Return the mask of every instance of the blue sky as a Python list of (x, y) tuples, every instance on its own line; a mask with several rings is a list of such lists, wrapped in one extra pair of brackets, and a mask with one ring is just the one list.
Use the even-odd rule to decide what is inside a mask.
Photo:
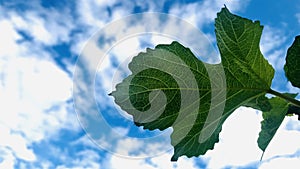
[(197, 44), (200, 40), (190, 32), (177, 30), (189, 30), (188, 26), (166, 22), (161, 29), (161, 34), (144, 34), (126, 37), (132, 33), (155, 29), (155, 19), (148, 20), (150, 23), (142, 23), (138, 20), (129, 24), (127, 29), (121, 30), (127, 22), (116, 28), (117, 23), (124, 21), (124, 17), (135, 13), (150, 12), (170, 13), (172, 17), (180, 17), (202, 31), (215, 48), (214, 25), (216, 14), (225, 4), (234, 13), (255, 20), (260, 20), (264, 28), (260, 46), (263, 54), (277, 71), (272, 88), (284, 92), (300, 92), (299, 89), (293, 88), (284, 75), (283, 68), (286, 51), (296, 36), (300, 34), (300, 4), (295, 1), (286, 1), (232, 0), (174, 1), (170, 0), (154, 1), (86, 0), (70, 1), (64, 0), (58, 1), (34, 0), (29, 2), (0, 0), (0, 100), (1, 104), (0, 123), (0, 169), (17, 168), (47, 168), (51, 169), (82, 168), (109, 169), (132, 168), (161, 169), (244, 168), (297, 168), (300, 164), (300, 127), (297, 117), (286, 118), (266, 151), (262, 162), (259, 161), (261, 154), (256, 142), (260, 130), (261, 112), (245, 107), (239, 108), (228, 118), (220, 135), (220, 143), (216, 144), (214, 151), (208, 151), (206, 155), (196, 158), (181, 157), (176, 164), (169, 161), (174, 151), (170, 145), (169, 136), (172, 130), (148, 132), (134, 126), (130, 117), (119, 108), (107, 94), (111, 92), (116, 84), (129, 73), (127, 65), (132, 57), (147, 47), (152, 47), (160, 43), (169, 43), (177, 37), (196, 49), (202, 49)]

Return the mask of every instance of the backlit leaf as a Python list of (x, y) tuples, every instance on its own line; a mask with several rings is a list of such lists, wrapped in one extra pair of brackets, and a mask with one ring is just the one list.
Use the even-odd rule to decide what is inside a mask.
[(116, 103), (125, 111), (133, 116), (136, 125), (152, 130), (157, 129), (163, 130), (169, 127), (173, 127), (173, 132), (171, 136), (171, 143), (174, 147), (174, 154), (171, 161), (176, 161), (180, 156), (185, 155), (189, 157), (203, 155), (210, 149), (214, 149), (214, 144), (218, 142), (223, 123), (234, 111), (241, 106), (248, 106), (266, 111), (272, 108), (265, 95), (270, 89), (270, 85), (274, 75), (274, 71), (272, 67), (263, 56), (260, 51), (259, 46), (260, 39), (263, 27), (259, 23), (231, 14), (227, 8), (223, 8), (216, 18), (215, 22), (217, 42), (221, 55), (221, 64), (208, 64), (198, 60), (190, 50), (176, 41), (169, 45), (159, 45), (152, 49), (147, 49), (145, 53), (140, 53), (134, 57), (132, 61), (129, 65), (132, 74), (123, 80), (112, 93)]
[(288, 50), (286, 58), (286, 63), (284, 67), (285, 72), (288, 79), (292, 84), (294, 86), (300, 88), (300, 36), (297, 36), (294, 41), (292, 45)]

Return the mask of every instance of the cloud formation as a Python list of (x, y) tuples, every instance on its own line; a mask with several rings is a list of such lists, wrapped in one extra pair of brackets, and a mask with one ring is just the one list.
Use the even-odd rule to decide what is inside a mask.
[[(74, 62), (64, 58), (69, 73), (65, 71), (57, 64), (54, 55), (59, 55), (62, 60), (60, 53), (53, 52), (53, 46), (65, 44), (71, 54), (79, 55), (88, 39), (98, 30), (110, 22), (119, 19), (136, 11), (155, 11), (160, 12), (165, 10), (176, 16), (180, 16), (199, 28), (212, 24), (217, 12), (225, 4), (233, 11), (243, 10), (250, 1), (211, 1), (207, 0), (185, 4), (178, 2), (166, 5), (166, 1), (148, 1), (143, 4), (139, 1), (86, 1), (82, 0), (62, 7), (44, 7), (40, 1), (35, 1), (26, 6), (25, 3), (2, 2), (0, 20), (0, 100), (1, 104), (0, 123), (1, 138), (6, 138), (0, 140), (0, 168), (52, 168), (94, 168), (117, 169), (126, 167), (146, 168), (153, 169), (164, 168), (193, 169), (203, 165), (209, 168), (246, 165), (258, 166), (257, 162), (261, 154), (256, 145), (256, 140), (259, 130), (261, 114), (251, 109), (241, 108), (227, 122), (221, 135), (221, 141), (213, 151), (202, 157), (189, 159), (184, 157), (179, 160), (177, 164), (169, 162), (172, 152), (150, 158), (130, 159), (113, 155), (98, 148), (82, 130), (73, 108), (72, 97), (72, 72), (74, 68)], [(299, 150), (294, 149), (299, 146), (299, 127), (295, 122), (296, 118), (285, 121), (267, 150), (261, 167), (266, 168), (283, 165), (293, 164), (298, 166)], [(115, 58), (108, 59), (103, 65), (103, 70), (107, 70), (104, 75), (98, 75), (101, 86), (98, 96), (100, 102), (112, 102), (105, 99), (112, 88), (111, 78), (116, 68), (115, 64), (121, 63), (135, 52), (144, 50), (145, 45), (153, 47), (157, 43), (169, 43), (172, 39), (159, 36), (145, 36), (138, 39), (128, 39), (126, 43), (120, 44), (112, 52)], [(276, 69), (281, 69), (284, 51), (282, 47), (286, 42), (283, 32), (267, 26), (262, 37), (262, 50)], [(131, 138), (120, 140), (113, 145), (105, 138), (98, 139), (108, 146), (114, 146), (115, 151), (125, 154), (138, 153), (147, 157), (147, 151), (159, 152), (164, 144), (147, 145), (141, 139)], [(123, 136), (131, 134), (131, 127), (121, 125), (115, 130)], [(83, 99), (81, 103), (84, 108), (98, 109), (91, 106), (88, 99)], [(177, 31), (171, 28), (175, 23), (166, 23), (164, 32)], [(104, 108), (112, 108), (113, 103), (106, 103)], [(128, 43), (134, 52), (128, 54)], [(124, 75), (120, 74), (116, 79), (120, 80)], [(286, 144), (287, 139), (290, 146), (281, 146)], [(213, 37), (211, 32), (206, 36)], [(123, 64), (123, 71), (127, 65)], [(116, 57), (123, 53), (122, 57)], [(172, 131), (166, 131), (167, 135)], [(242, 132), (237, 130), (243, 128)]]

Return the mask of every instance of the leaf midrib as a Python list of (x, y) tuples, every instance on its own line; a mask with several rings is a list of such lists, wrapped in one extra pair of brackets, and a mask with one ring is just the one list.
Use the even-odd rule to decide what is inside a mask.
[[(156, 88), (154, 89), (144, 90), (144, 91), (133, 93), (129, 93), (132, 94), (130, 95), (141, 94), (153, 91), (154, 90), (178, 90), (182, 91), (180, 90), (196, 91), (209, 91), (210, 93), (211, 89), (204, 89), (188, 88)], [(269, 90), (269, 89), (253, 88), (228, 88), (227, 86), (226, 91), (234, 90), (238, 90), (238, 91), (242, 90), (251, 91), (257, 91), (266, 92), (266, 94)], [(225, 89), (212, 89), (215, 90), (219, 90), (221, 91)], [(132, 83), (131, 86), (133, 86)]]

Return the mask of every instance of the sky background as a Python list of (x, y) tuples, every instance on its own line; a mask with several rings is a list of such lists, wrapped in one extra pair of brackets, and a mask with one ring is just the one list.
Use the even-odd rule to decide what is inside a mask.
[[(220, 142), (215, 145), (215, 149), (207, 152), (204, 156), (191, 158), (181, 157), (176, 164), (169, 161), (173, 152), (168, 139), (171, 129), (161, 132), (156, 131), (150, 132), (134, 126), (130, 117), (120, 110), (114, 103), (112, 98), (106, 95), (114, 89), (114, 85), (128, 74), (127, 64), (134, 55), (148, 47), (152, 47), (160, 43), (170, 43), (173, 39), (167, 36), (147, 34), (131, 37), (117, 43), (104, 58), (89, 59), (87, 51), (98, 52), (102, 53), (111, 47), (121, 35), (132, 31), (143, 31), (137, 24), (131, 23), (126, 31), (109, 29), (104, 31), (108, 24), (131, 14), (145, 12), (156, 12), (167, 13), (185, 20), (202, 31), (212, 44), (216, 47), (213, 23), (217, 12), (225, 5), (234, 13), (253, 20), (260, 20), (264, 28), (260, 46), (262, 52), (276, 70), (272, 88), (279, 91), (298, 93), (300, 89), (293, 88), (284, 75), (283, 69), (286, 51), (293, 41), (295, 36), (300, 34), (300, 5), (298, 0), (279, 0), (275, 2), (270, 0), (204, 0), (200, 1), (168, 0), (155, 1), (87, 0), (68, 1), (68, 0), (52, 1), (35, 0), (28, 2), (19, 0), (13, 1), (0, 0), (0, 101), (1, 105), (0, 122), (0, 169), (21, 168), (55, 168), (59, 169), (72, 168), (118, 169), (125, 168), (165, 169), (240, 168), (297, 168), (300, 164), (300, 124), (296, 117), (289, 117), (285, 119), (266, 151), (263, 160), (259, 161), (262, 153), (256, 143), (260, 129), (260, 123), (262, 119), (261, 112), (248, 108), (243, 107), (236, 110), (226, 121), (220, 135)], [(106, 122), (100, 124), (95, 119), (96, 131), (89, 131), (82, 129), (91, 123), (80, 116), (78, 112), (101, 113)], [(163, 33), (173, 32), (192, 38), (186, 31), (178, 32), (174, 30), (188, 29), (172, 24), (164, 25)], [(93, 92), (95, 101), (83, 93), (92, 84), (88, 82), (96, 82)], [(105, 38), (97, 37), (100, 33), (110, 35)], [(90, 136), (89, 132), (93, 134), (106, 134), (96, 137)], [(73, 79), (76, 69), (79, 79)], [(95, 76), (90, 75), (83, 72), (94, 72)], [(88, 58), (87, 62), (82, 61), (78, 58)], [(105, 126), (109, 126), (109, 130), (103, 130)], [(91, 44), (93, 48), (85, 48)], [(77, 101), (74, 107), (74, 97)], [(152, 138), (157, 138), (156, 143)]]

